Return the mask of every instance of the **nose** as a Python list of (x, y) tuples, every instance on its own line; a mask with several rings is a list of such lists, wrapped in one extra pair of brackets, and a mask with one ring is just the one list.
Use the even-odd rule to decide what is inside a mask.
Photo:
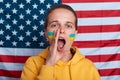
[(60, 27), (60, 33), (64, 33), (65, 32), (64, 27)]

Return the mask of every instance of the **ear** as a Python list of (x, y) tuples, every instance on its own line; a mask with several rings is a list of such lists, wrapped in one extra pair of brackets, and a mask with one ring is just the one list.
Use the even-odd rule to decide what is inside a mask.
[(75, 39), (76, 37), (78, 32), (79, 31), (75, 30)]
[(76, 30), (75, 30), (75, 34), (76, 36), (78, 31)]

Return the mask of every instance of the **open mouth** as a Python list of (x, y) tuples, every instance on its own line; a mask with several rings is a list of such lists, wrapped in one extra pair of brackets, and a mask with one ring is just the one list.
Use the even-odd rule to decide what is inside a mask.
[(66, 42), (65, 39), (58, 39), (58, 50), (59, 50), (63, 49)]

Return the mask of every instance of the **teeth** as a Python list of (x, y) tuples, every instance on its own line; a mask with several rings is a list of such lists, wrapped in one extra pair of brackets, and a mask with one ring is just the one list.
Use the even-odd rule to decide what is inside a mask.
[(65, 40), (64, 39), (60, 39), (57, 41), (62, 41), (65, 45)]
[(64, 44), (64, 46), (66, 42), (64, 38), (63, 37), (59, 37), (58, 40), (59, 41), (63, 42)]
[(58, 39), (62, 39), (64, 38), (60, 38)]
[(64, 39), (64, 37), (59, 36), (59, 39)]

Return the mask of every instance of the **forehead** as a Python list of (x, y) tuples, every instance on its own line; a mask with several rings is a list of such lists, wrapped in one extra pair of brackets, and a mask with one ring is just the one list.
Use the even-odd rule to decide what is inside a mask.
[[(50, 15), (51, 14), (63, 13), (66, 14), (64, 13), (68, 14), (66, 13), (73, 15), (75, 14), (70, 10), (65, 8), (57, 8), (53, 10), (48, 14)], [(64, 14), (60, 14), (62, 15)]]
[(75, 21), (75, 16), (73, 12), (67, 9), (62, 8), (58, 8), (56, 9), (55, 9), (49, 13), (48, 18), (48, 20), (59, 19), (63, 19), (63, 20), (67, 19), (70, 20)]

